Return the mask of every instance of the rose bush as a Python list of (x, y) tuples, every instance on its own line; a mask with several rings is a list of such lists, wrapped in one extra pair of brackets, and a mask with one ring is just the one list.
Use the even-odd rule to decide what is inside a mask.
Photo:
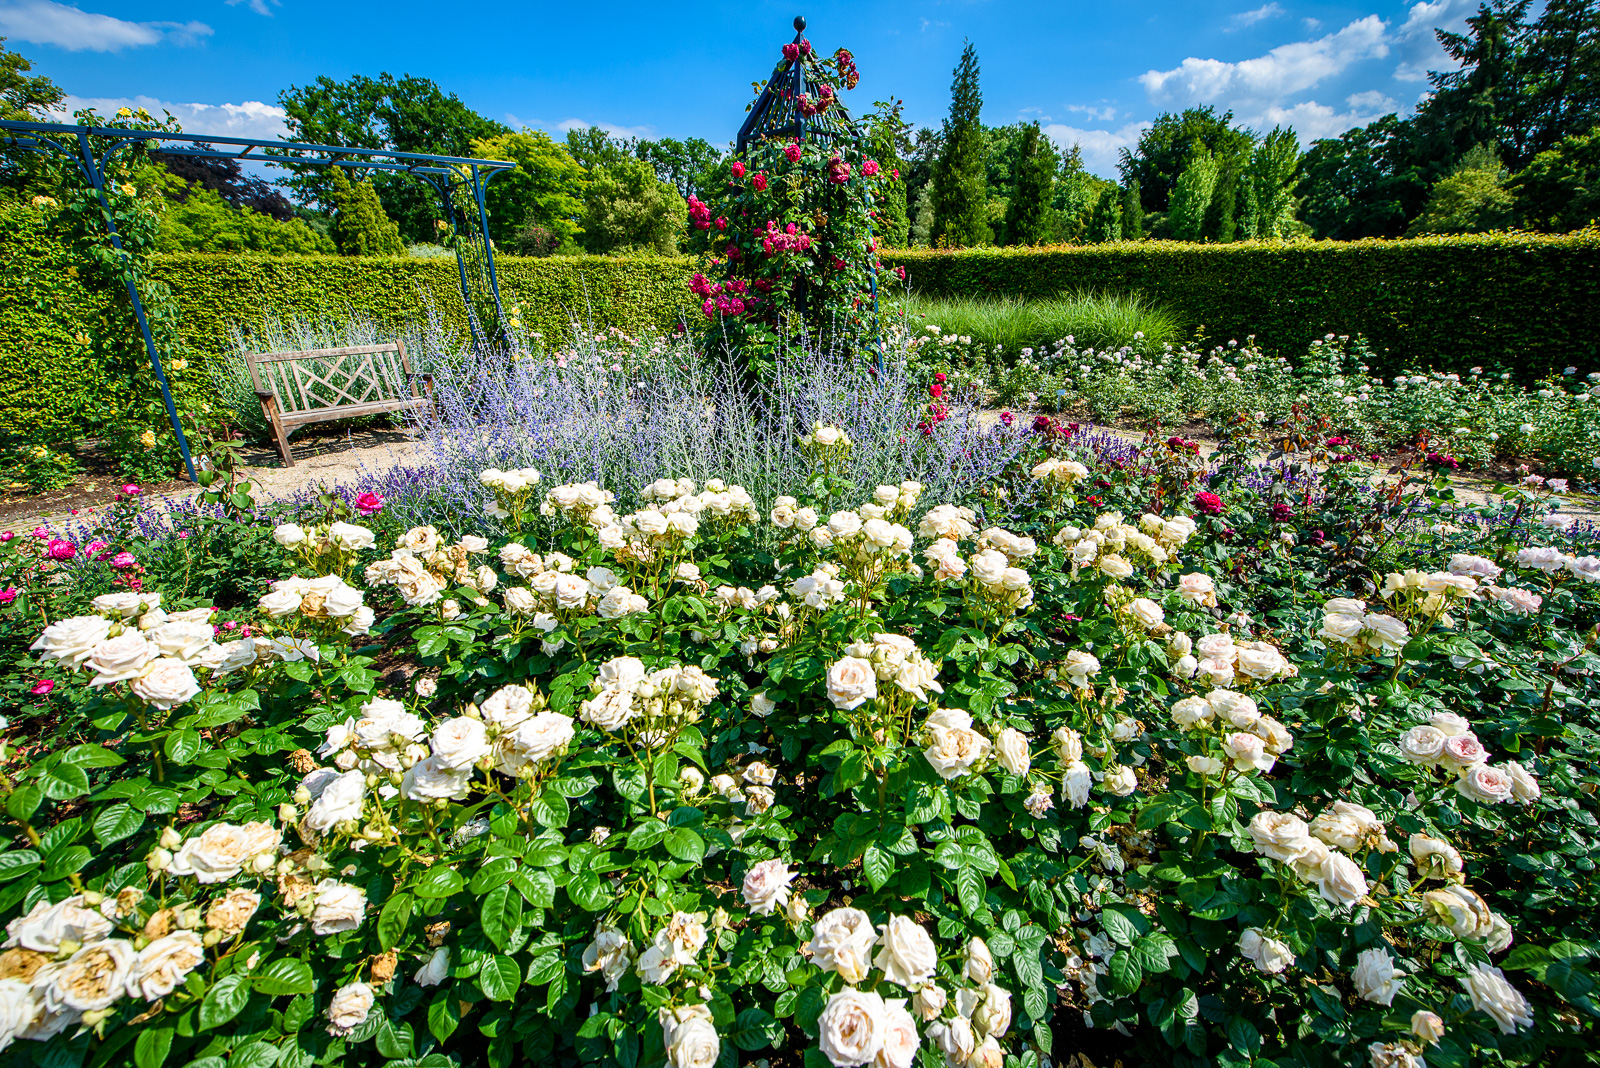
[[(81, 698), (97, 739), (8, 764), (0, 788), (14, 835), (0, 858), (0, 1041), (19, 1065), (614, 1062), (706, 1067), (756, 1055), (819, 1066), (1031, 1065), (1076, 1054), (1144, 1063), (1553, 1064), (1593, 1044), (1596, 566), (1577, 534), (1528, 522), (1546, 499), (1527, 493), (1512, 524), (1459, 511), (1431, 488), (1399, 508), (1338, 466), (1266, 477), (1233, 454), (1203, 471), (1179, 441), (1109, 464), (1046, 418), (1024, 459), (970, 503), (924, 506), (918, 482), (851, 488), (838, 477), (850, 437), (822, 424), (805, 435), (814, 479), (769, 502), (721, 480), (549, 485), (532, 469), (484, 472), (481, 534), (418, 527), (383, 535), (343, 519), (280, 524), (273, 536), (290, 564), (248, 611), (250, 636), (218, 627), (211, 609), (164, 610), (157, 576), (41, 626), (32, 644)], [(410, 673), (380, 688), (375, 643)]]

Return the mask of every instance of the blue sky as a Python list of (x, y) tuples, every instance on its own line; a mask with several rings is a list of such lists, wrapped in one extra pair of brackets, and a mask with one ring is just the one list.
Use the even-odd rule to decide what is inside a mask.
[(0, 0), (0, 33), (74, 97), (108, 109), (133, 101), (170, 108), (189, 131), (281, 137), (278, 91), (324, 74), (337, 78), (383, 71), (429, 77), (486, 116), (557, 133), (573, 125), (600, 125), (629, 134), (730, 141), (751, 95), (750, 82), (769, 73), (796, 13), (809, 17), (808, 37), (823, 51), (847, 46), (856, 54), (863, 80), (847, 100), (858, 113), (886, 95), (903, 98), (911, 121), (935, 126), (948, 108), (950, 79), (966, 37), (979, 49), (987, 123), (1039, 119), (1057, 143), (1081, 145), (1089, 168), (1111, 177), (1118, 154), (1158, 112), (1203, 103), (1229, 109), (1251, 126), (1293, 125), (1305, 143), (1414, 105), (1427, 89), (1426, 71), (1446, 64), (1431, 29), (1460, 26), (1476, 0), (1360, 0), (1354, 3), (1240, 0), (1235, 3), (1068, 4), (1043, 0), (902, 0), (898, 2), (592, 3), (372, 3), (330, 0), (80, 0), (81, 7), (49, 0)]

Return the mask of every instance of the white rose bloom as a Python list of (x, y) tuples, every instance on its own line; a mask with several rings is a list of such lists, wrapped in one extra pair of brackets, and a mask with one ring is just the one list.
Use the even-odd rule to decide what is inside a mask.
[(995, 739), (995, 749), (997, 761), (1009, 772), (1018, 776), (1026, 776), (1031, 766), (1031, 760), (1027, 737), (1017, 730), (1007, 727), (998, 732)]
[(951, 1068), (966, 1066), (973, 1068), (989, 1068), (987, 1064), (975, 1063), (977, 1042), (970, 1019), (958, 1016), (952, 1019), (935, 1021), (927, 1029), (927, 1037), (943, 1052), (945, 1064)]
[(1194, 773), (1204, 775), (1212, 775), (1221, 773), (1226, 766), (1225, 762), (1217, 758), (1197, 755), (1191, 755), (1186, 758), (1186, 766)]
[(323, 602), (323, 611), (332, 619), (345, 619), (355, 616), (364, 606), (364, 595), (361, 591), (347, 585), (341, 584), (326, 595)]
[(152, 661), (143, 668), (140, 675), (132, 680), (129, 687), (133, 693), (151, 706), (163, 710), (169, 710), (192, 699), (200, 693), (201, 689), (190, 667), (180, 660), (163, 657)]
[(1463, 871), (1463, 859), (1458, 851), (1446, 841), (1418, 833), (1410, 836), (1408, 845), (1413, 860), (1422, 876), (1442, 879), (1459, 874)]
[(1258, 813), (1251, 819), (1248, 830), (1257, 852), (1274, 860), (1290, 864), (1304, 854), (1309, 845), (1310, 831), (1305, 822), (1291, 813), (1265, 810)]
[(857, 909), (842, 906), (820, 916), (814, 925), (812, 938), (806, 945), (812, 956), (812, 962), (825, 971), (838, 973), (846, 982), (859, 983), (869, 974), (871, 952), (878, 938), (868, 915)]
[(581, 702), (579, 719), (607, 732), (615, 732), (635, 717), (638, 711), (634, 705), (634, 690), (607, 688), (595, 697)]
[(430, 738), (432, 753), (440, 767), (450, 769), (462, 769), (471, 767), (490, 752), (484, 724), (479, 720), (463, 716), (446, 720), (435, 727)]
[(1542, 795), (1542, 790), (1536, 777), (1519, 762), (1509, 760), (1502, 767), (1510, 779), (1513, 798), (1527, 805), (1539, 800)]
[(1448, 738), (1444, 732), (1432, 725), (1419, 725), (1409, 729), (1398, 739), (1398, 744), (1405, 759), (1411, 763), (1428, 766), (1439, 762), (1443, 754), (1445, 744)]
[(1393, 960), (1386, 949), (1380, 947), (1366, 950), (1358, 955), (1352, 978), (1357, 994), (1363, 999), (1388, 1007), (1403, 984), (1405, 973), (1396, 971)]
[(293, 523), (285, 523), (276, 527), (273, 532), (273, 538), (281, 547), (292, 548), (301, 544), (307, 540), (308, 534), (300, 525)]
[(1238, 653), (1235, 666), (1238, 673), (1248, 678), (1262, 680), (1269, 679), (1287, 672), (1288, 662), (1277, 649), (1263, 642), (1248, 642), (1238, 645)]
[(335, 1036), (348, 1036), (365, 1023), (376, 1002), (376, 994), (368, 983), (356, 982), (339, 988), (333, 996), (326, 1011), (329, 1022), (328, 1033)]
[(1148, 629), (1152, 629), (1163, 624), (1165, 619), (1164, 610), (1152, 600), (1143, 597), (1134, 599), (1127, 607), (1128, 612), (1143, 626)]
[(564, 754), (575, 737), (575, 731), (572, 718), (552, 711), (543, 711), (522, 722), (510, 732), (501, 735), (498, 741), (501, 751), (499, 770), (514, 775), (525, 767), (545, 762)]
[(435, 950), (424, 964), (414, 975), (414, 981), (420, 986), (426, 987), (439, 985), (449, 977), (450, 961), (450, 951), (448, 947), (441, 946)]
[(85, 666), (98, 673), (89, 685), (95, 688), (136, 678), (148, 663), (159, 655), (159, 649), (136, 631), (129, 630), (116, 637), (98, 643), (84, 662)]
[(754, 915), (769, 915), (787, 904), (791, 883), (798, 873), (790, 872), (786, 863), (778, 859), (769, 859), (753, 865), (746, 874), (742, 886), (743, 899)]
[(265, 854), (274, 857), (281, 842), (281, 833), (269, 823), (257, 821), (238, 826), (224, 823), (214, 824), (201, 833), (184, 841), (167, 868), (169, 874), (195, 877), (202, 885), (224, 882), (238, 875), (256, 858)]
[(29, 646), (30, 650), (41, 652), (41, 659), (59, 661), (74, 669), (81, 666), (91, 656), (94, 648), (109, 637), (110, 621), (100, 616), (80, 616), (69, 618), (47, 626), (38, 639)]
[(1502, 803), (1513, 799), (1513, 779), (1504, 769), (1484, 764), (1477, 764), (1461, 769), (1455, 788), (1460, 796), (1484, 803)]
[(1471, 999), (1474, 1008), (1492, 1017), (1503, 1034), (1513, 1034), (1520, 1027), (1531, 1027), (1534, 1022), (1531, 1007), (1527, 1001), (1505, 978), (1501, 969), (1483, 964), (1475, 964), (1467, 967), (1467, 974), (1458, 981)]
[(702, 1004), (679, 1007), (675, 1010), (661, 1009), (659, 1015), (663, 1030), (663, 1045), (666, 1049), (669, 1068), (713, 1068), (720, 1056), (721, 1044), (708, 1007)]
[(913, 996), (911, 1003), (916, 1015), (925, 1022), (930, 1022), (939, 1018), (942, 1014), (947, 1003), (947, 994), (938, 986), (930, 982), (919, 989)]
[(892, 915), (882, 929), (876, 944), (881, 948), (872, 963), (882, 971), (887, 979), (909, 990), (915, 990), (933, 979), (937, 969), (938, 951), (924, 927), (908, 917)]
[(34, 976), (33, 985), (43, 996), (44, 1007), (51, 1012), (67, 1011), (77, 1013), (106, 1009), (123, 996), (127, 982), (138, 957), (131, 941), (113, 939), (81, 947), (65, 961), (49, 969), (48, 980), (41, 973)]
[(258, 606), (268, 616), (275, 619), (287, 617), (298, 611), (304, 595), (295, 589), (278, 586), (259, 599)]
[(867, 701), (878, 697), (876, 673), (870, 661), (847, 655), (830, 667), (827, 676), (828, 695), (835, 707), (845, 710), (853, 710)]
[(105, 938), (113, 929), (112, 923), (98, 911), (85, 907), (81, 895), (72, 895), (55, 904), (39, 900), (27, 914), (10, 921), (6, 928), (7, 938), (3, 948), (22, 948), (51, 955), (58, 953), (63, 942), (92, 943)]
[(1410, 635), (1405, 622), (1386, 614), (1370, 613), (1363, 618), (1363, 632), (1369, 635), (1367, 641), (1374, 650), (1381, 653), (1391, 653), (1400, 651), (1409, 640)]
[(1243, 771), (1254, 770), (1264, 772), (1272, 770), (1276, 760), (1275, 755), (1267, 751), (1264, 740), (1253, 734), (1238, 732), (1223, 735), (1221, 742), (1222, 751), (1234, 763), (1235, 767)]
[(1102, 784), (1107, 791), (1116, 796), (1126, 796), (1134, 792), (1137, 787), (1137, 779), (1133, 768), (1119, 765), (1105, 772)]
[(1198, 697), (1187, 697), (1179, 700), (1173, 705), (1170, 715), (1175, 725), (1184, 731), (1198, 726), (1209, 725), (1215, 717), (1215, 711), (1210, 703), (1206, 699)]
[(1075, 809), (1082, 808), (1087, 804), (1093, 781), (1092, 771), (1089, 766), (1081, 761), (1072, 761), (1063, 768), (1062, 797)]
[(511, 729), (531, 715), (535, 695), (529, 688), (516, 684), (512, 684), (501, 688), (484, 700), (480, 706), (480, 713), (486, 723), (504, 731)]
[(1335, 905), (1346, 905), (1355, 903), (1367, 894), (1369, 889), (1366, 879), (1360, 868), (1355, 862), (1339, 853), (1330, 853), (1321, 866), (1317, 877), (1317, 887), (1324, 899)]
[(430, 756), (417, 762), (405, 771), (399, 789), (401, 796), (408, 800), (426, 802), (444, 799), (464, 800), (468, 796), (472, 775), (472, 767), (456, 768), (444, 765), (437, 756)]
[(972, 982), (982, 985), (990, 983), (994, 974), (994, 961), (988, 946), (982, 938), (974, 936), (969, 941), (966, 948), (962, 973)]
[(1347, 644), (1353, 642), (1361, 632), (1363, 622), (1362, 617), (1337, 613), (1329, 613), (1324, 616), (1319, 636), (1320, 637)]
[(189, 930), (179, 930), (153, 941), (139, 952), (126, 980), (127, 996), (153, 1001), (171, 994), (186, 975), (205, 961), (205, 947), (199, 935)]
[(971, 728), (930, 726), (929, 733), (932, 742), (923, 753), (928, 762), (943, 779), (950, 780), (968, 774), (972, 766), (987, 756), (991, 748), (990, 742)]
[(1294, 962), (1294, 954), (1291, 948), (1282, 941), (1272, 938), (1255, 928), (1249, 928), (1242, 933), (1239, 943), (1241, 955), (1252, 963), (1259, 972), (1270, 975), (1280, 974)]
[(1433, 921), (1449, 928), (1458, 938), (1476, 940), (1484, 938), (1493, 928), (1493, 913), (1480, 895), (1461, 884), (1451, 884), (1441, 889), (1428, 891), (1423, 896), (1423, 905)]
[(358, 928), (363, 921), (366, 907), (366, 892), (362, 888), (325, 878), (313, 889), (311, 920), (312, 930), (320, 936)]
[(1192, 572), (1179, 577), (1178, 590), (1182, 599), (1198, 606), (1213, 607), (1217, 604), (1214, 581), (1204, 573)]
[(832, 995), (818, 1020), (820, 1048), (835, 1068), (858, 1068), (873, 1062), (882, 1050), (888, 1027), (887, 1009), (880, 995), (847, 988)]
[(372, 548), (375, 544), (375, 537), (372, 531), (359, 525), (342, 522), (335, 522), (329, 526), (328, 536), (337, 547), (346, 552), (353, 552)]
[(365, 775), (357, 770), (350, 770), (329, 781), (324, 787), (304, 818), (304, 822), (308, 828), (319, 833), (325, 833), (339, 823), (351, 820), (359, 820), (366, 791)]
[(1411, 1032), (1421, 1042), (1425, 1044), (1437, 1044), (1445, 1033), (1444, 1023), (1441, 1017), (1431, 1011), (1423, 1010), (1417, 1010), (1411, 1017)]

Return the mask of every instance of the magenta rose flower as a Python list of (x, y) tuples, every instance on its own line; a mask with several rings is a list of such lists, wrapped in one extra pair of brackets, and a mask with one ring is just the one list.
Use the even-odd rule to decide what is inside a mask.
[(358, 513), (366, 518), (381, 511), (384, 505), (384, 498), (380, 495), (371, 491), (360, 494), (356, 499), (355, 506)]

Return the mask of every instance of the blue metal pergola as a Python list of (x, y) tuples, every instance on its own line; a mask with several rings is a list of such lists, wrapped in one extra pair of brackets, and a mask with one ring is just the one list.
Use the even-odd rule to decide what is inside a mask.
[[(114, 249), (122, 253), (122, 240), (111, 214), (105, 187), (107, 169), (116, 154), (135, 144), (145, 144), (166, 155), (206, 159), (225, 159), (291, 166), (343, 167), (355, 171), (407, 173), (427, 182), (439, 196), (445, 218), (455, 234), (460, 284), (475, 344), (487, 341), (478, 307), (493, 307), (497, 324), (503, 322), (484, 192), (489, 179), (516, 166), (513, 162), (387, 150), (110, 127), (0, 120), (0, 145), (71, 159), (99, 198), (106, 227)], [(146, 316), (136, 274), (130, 268), (126, 277), (128, 295), (191, 481), (199, 479)]]

